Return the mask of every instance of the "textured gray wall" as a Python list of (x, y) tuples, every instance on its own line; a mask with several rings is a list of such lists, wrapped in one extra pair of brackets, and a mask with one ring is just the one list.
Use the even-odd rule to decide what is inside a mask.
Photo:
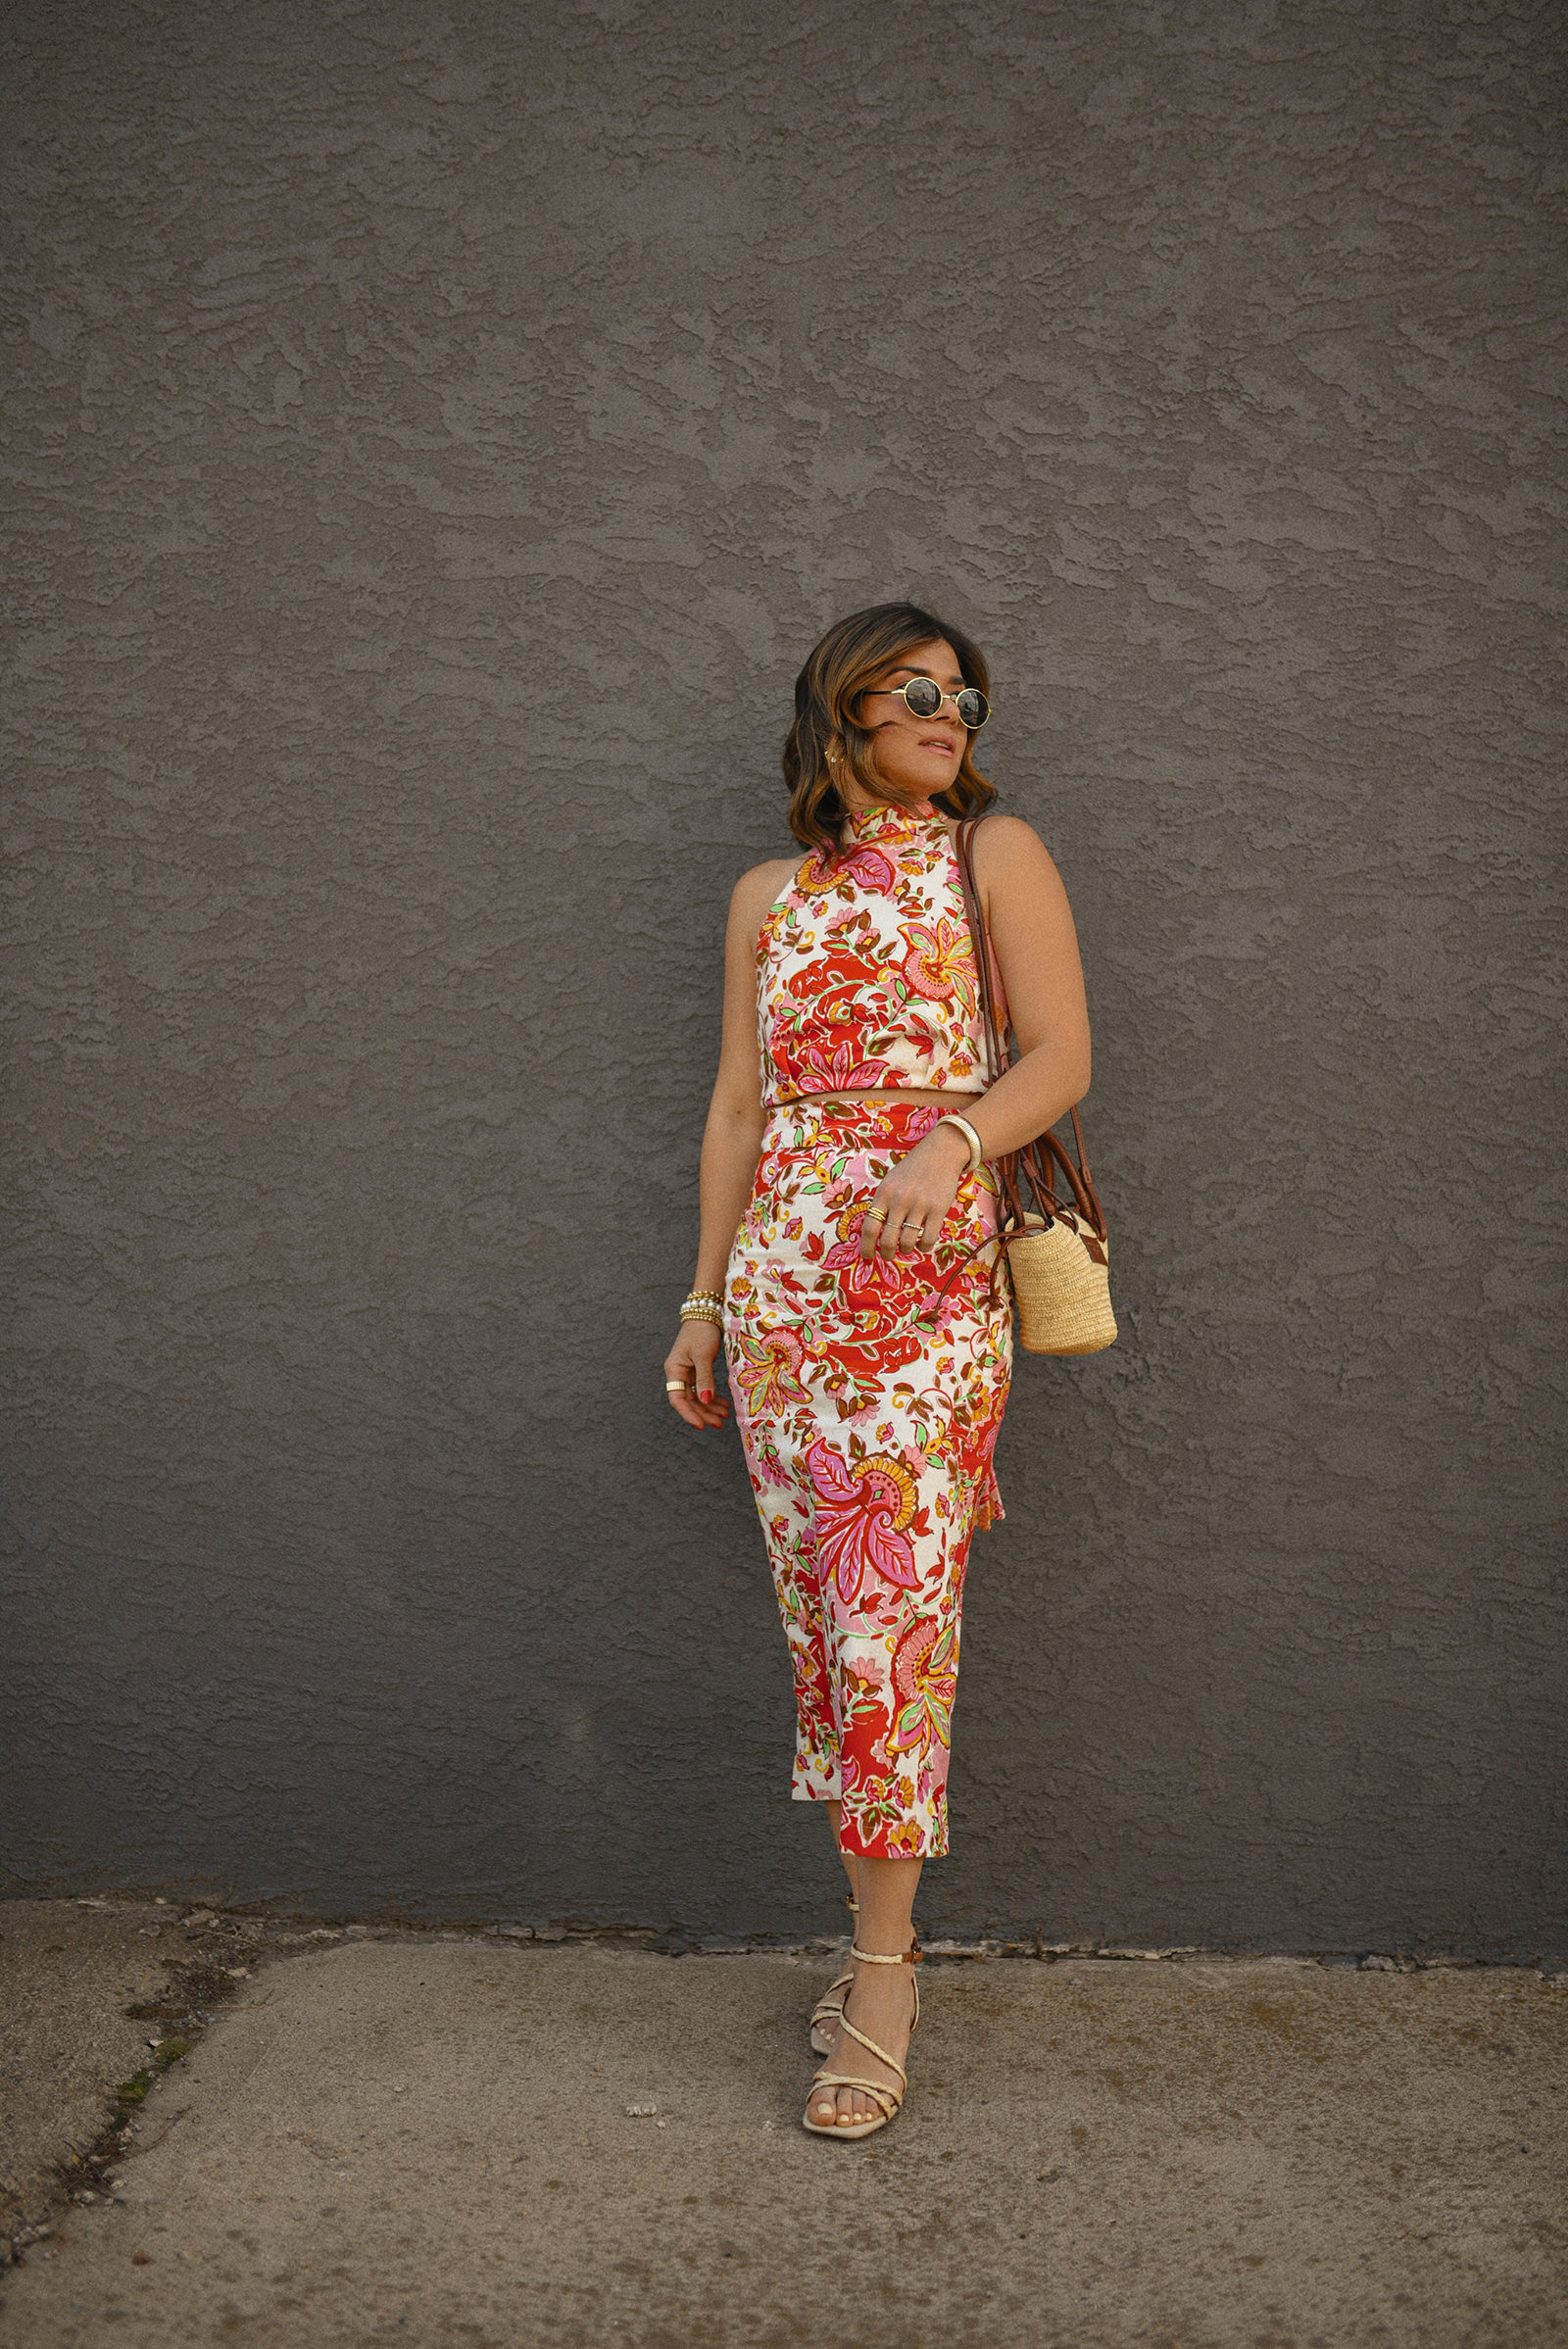
[(1498, 0), (1137, 6), (603, 0), (603, 5), (23, 5), (8, 27), (16, 293), (6, 424), (21, 493), (10, 927), (24, 1304), (7, 1649), (14, 1889), (134, 1881), (321, 1903), (778, 1931), (832, 1921), (824, 1824), (788, 1802), (787, 1667), (738, 1448), (671, 1426), (658, 1369), (694, 1249), (696, 1143), (714, 1059), (722, 913), (736, 872), (788, 847), (775, 759), (797, 663), (841, 610), (909, 591), (953, 612), (995, 659), (990, 771), (1057, 853), (1080, 916), (1099, 1044), (1089, 1127), (1112, 1219), (1123, 1343), (1083, 1364), (1021, 1362), (999, 1462), (1009, 1521), (976, 1550), (954, 1781), (955, 1858), (927, 1875), (923, 1914), (1115, 1940), (1519, 1944), (1562, 1930), (1561, 1606), (1552, 1579), (1560, 1338), (1543, 1272), (1559, 1229), (1550, 913), (1557, 910), (1552, 436), (1563, 422), (1561, 11)]

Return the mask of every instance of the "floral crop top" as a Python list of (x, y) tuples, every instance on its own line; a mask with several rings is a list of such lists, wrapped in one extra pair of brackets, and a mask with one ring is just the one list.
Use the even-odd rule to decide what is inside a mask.
[(946, 823), (937, 811), (880, 807), (849, 814), (840, 851), (830, 861), (822, 851), (808, 857), (762, 923), (758, 946), (758, 1009), (764, 1107), (771, 1109), (806, 1094), (873, 1090), (940, 1090), (974, 1097), (987, 1087), (984, 1027), (957, 860)]

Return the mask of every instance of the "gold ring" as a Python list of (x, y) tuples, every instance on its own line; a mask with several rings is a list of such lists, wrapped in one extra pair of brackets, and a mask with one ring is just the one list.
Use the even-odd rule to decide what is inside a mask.
[(665, 1394), (676, 1393), (686, 1393), (690, 1391), (687, 1382), (675, 1382), (665, 1381)]
[(883, 1221), (887, 1220), (889, 1211), (877, 1207), (866, 1211), (864, 1220), (872, 1220)]

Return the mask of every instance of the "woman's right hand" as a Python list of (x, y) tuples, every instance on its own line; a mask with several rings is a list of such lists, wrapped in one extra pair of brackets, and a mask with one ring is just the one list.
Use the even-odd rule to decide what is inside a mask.
[(729, 1416), (730, 1405), (715, 1393), (714, 1367), (721, 1346), (721, 1332), (710, 1320), (685, 1321), (664, 1363), (665, 1382), (681, 1382), (678, 1392), (672, 1385), (667, 1390), (667, 1400), (688, 1425), (698, 1429), (721, 1427)]

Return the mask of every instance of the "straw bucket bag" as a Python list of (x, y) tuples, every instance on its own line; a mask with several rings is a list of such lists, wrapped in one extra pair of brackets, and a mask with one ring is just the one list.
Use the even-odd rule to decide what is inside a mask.
[[(1077, 1106), (1070, 1111), (1078, 1163), (1052, 1132), (994, 1161), (1001, 1196), (1000, 1251), (1011, 1276), (1016, 1303), (1019, 1344), (1029, 1352), (1061, 1355), (1087, 1354), (1109, 1346), (1118, 1335), (1109, 1296), (1107, 1229), (1091, 1175)], [(1011, 1062), (997, 1022), (990, 954), (974, 876), (972, 842), (982, 816), (959, 825), (956, 842), (986, 1031), (989, 1081), (994, 1083)]]

